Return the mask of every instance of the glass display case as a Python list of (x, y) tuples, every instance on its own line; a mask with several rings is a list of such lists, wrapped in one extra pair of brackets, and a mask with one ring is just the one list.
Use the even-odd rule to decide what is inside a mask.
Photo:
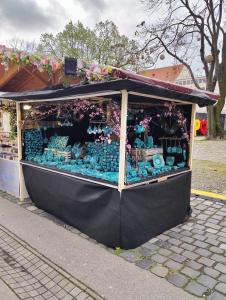
[(189, 168), (189, 154), (191, 118), (192, 105), (181, 105), (173, 102), (155, 103), (143, 103), (140, 100), (138, 104), (129, 101), (128, 107), (127, 128), (127, 134), (126, 149), (127, 157), (126, 162), (125, 179), (126, 187), (153, 181), (160, 177), (188, 170)]
[[(62, 103), (57, 102), (31, 105), (29, 111), (22, 108), (23, 136), (23, 159), (30, 162), (89, 178), (118, 186), (119, 175), (120, 125), (120, 102), (115, 99), (98, 98), (94, 99), (78, 99)], [(192, 105), (181, 105), (169, 102), (150, 104), (142, 103), (142, 97), (138, 104), (129, 101), (128, 108), (126, 131), (125, 157), (125, 175), (124, 182), (127, 187), (155, 180), (160, 177), (188, 170), (191, 116)]]
[(63, 102), (43, 103), (38, 105), (32, 104), (29, 110), (22, 109), (23, 129), (22, 127), (23, 147), (23, 158), (25, 161), (32, 162), (39, 165), (68, 172), (75, 175), (89, 178), (118, 186), (119, 164), (119, 147), (120, 125), (120, 105), (111, 99), (103, 98), (97, 98), (95, 99), (79, 99)]

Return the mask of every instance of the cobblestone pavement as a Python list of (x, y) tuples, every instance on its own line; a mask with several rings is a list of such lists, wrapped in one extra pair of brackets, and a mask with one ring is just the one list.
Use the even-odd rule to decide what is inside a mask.
[(13, 235), (0, 225), (0, 277), (7, 286), (16, 294), (19, 299), (34, 300), (70, 300), (74, 299), (79, 300), (104, 299), (98, 295), (79, 281), (72, 277), (67, 273), (56, 266), (38, 253), (28, 245), (22, 241), (17, 237)]
[[(106, 247), (100, 244), (113, 254), (117, 255), (141, 268), (158, 276), (191, 294), (210, 300), (226, 300), (226, 202), (218, 201), (214, 199), (206, 199), (195, 196), (191, 197), (192, 217), (185, 223), (177, 226), (152, 239), (138, 248), (130, 250), (126, 250), (118, 249), (114, 250)], [(50, 219), (59, 225), (70, 231), (94, 242), (94, 240), (90, 239), (84, 234), (44, 211), (35, 207), (30, 201), (20, 204), (28, 210), (34, 213)], [(1, 193), (2, 197), (7, 198), (12, 201), (17, 202), (17, 200), (11, 196)]]
[(209, 141), (207, 140), (201, 141), (195, 140), (194, 144), (193, 159), (201, 160), (205, 160), (222, 163), (226, 164), (226, 150), (225, 152), (226, 146), (226, 140)]

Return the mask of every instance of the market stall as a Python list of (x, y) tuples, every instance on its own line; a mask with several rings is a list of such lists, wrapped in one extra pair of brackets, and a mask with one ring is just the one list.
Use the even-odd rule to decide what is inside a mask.
[(30, 197), (37, 206), (57, 216), (98, 241), (112, 247), (133, 248), (168, 229), (184, 221), (190, 213), (191, 162), (194, 127), (195, 105), (205, 106), (214, 104), (217, 98), (214, 94), (193, 90), (123, 71), (117, 69), (117, 76), (107, 81), (78, 85), (61, 89), (8, 94), (4, 97), (17, 102), (19, 151), (21, 182), (21, 199), (24, 192), (23, 179)]
[(19, 197), (19, 183), (18, 162), (18, 152), (17, 154), (18, 149), (16, 137), (15, 133), (16, 129), (16, 105), (7, 101), (1, 101), (0, 104), (0, 171), (1, 169), (0, 176), (0, 189), (5, 191), (15, 196)]

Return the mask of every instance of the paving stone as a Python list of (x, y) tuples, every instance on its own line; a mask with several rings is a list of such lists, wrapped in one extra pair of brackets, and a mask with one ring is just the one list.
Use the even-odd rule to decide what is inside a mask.
[(155, 263), (153, 261), (146, 259), (142, 259), (144, 260), (137, 261), (136, 264), (137, 266), (143, 269), (148, 269), (154, 265)]
[(196, 253), (201, 256), (208, 257), (212, 254), (211, 252), (207, 250), (202, 248), (199, 248), (195, 250)]
[(174, 231), (170, 232), (167, 234), (170, 238), (174, 238), (177, 239), (181, 237), (181, 234), (177, 232), (172, 232)]
[(207, 287), (211, 289), (213, 289), (216, 284), (217, 284), (217, 280), (216, 280), (211, 277), (207, 275), (201, 275), (201, 276), (197, 278), (197, 282), (198, 282)]
[(151, 270), (151, 272), (160, 277), (166, 277), (168, 273), (168, 268), (164, 267), (160, 265), (158, 265), (154, 266)]
[(76, 298), (78, 300), (85, 300), (87, 298), (87, 294), (83, 292), (79, 294)]
[(205, 241), (205, 242), (214, 246), (217, 246), (221, 243), (215, 239), (209, 238)]
[(193, 253), (195, 252), (187, 251), (187, 250), (182, 253), (183, 256), (192, 260), (196, 260), (199, 256), (200, 255)]
[(159, 254), (154, 254), (151, 258), (152, 260), (156, 262), (162, 264), (160, 263), (164, 263), (167, 259), (166, 257)]
[(210, 217), (208, 215), (204, 214), (199, 214), (198, 217), (198, 219), (202, 220), (206, 220)]
[(134, 262), (138, 260), (137, 256), (132, 252), (128, 251), (124, 251), (120, 253), (120, 256), (126, 259), (127, 261)]
[(192, 269), (193, 268), (186, 267), (182, 269), (181, 272), (186, 275), (193, 279), (199, 276), (200, 274), (201, 273), (197, 271)]
[(198, 247), (205, 248), (209, 247), (208, 246), (208, 244), (204, 242), (200, 241), (198, 241), (198, 240), (194, 242), (194, 245)]
[(204, 286), (193, 281), (193, 282), (188, 283), (188, 284), (185, 288), (185, 290), (196, 296), (202, 297), (204, 295), (208, 292), (208, 288)]
[(81, 293), (83, 291), (77, 287), (75, 287), (71, 292), (70, 290), (70, 294), (74, 297), (75, 297)]
[(172, 228), (170, 231), (173, 231), (179, 233), (177, 232), (181, 232), (181, 229), (177, 227)]
[(188, 243), (192, 244), (195, 240), (193, 238), (185, 236), (186, 237), (182, 237), (180, 240), (186, 243)]
[(198, 224), (194, 224), (194, 226), (192, 227), (199, 229), (200, 230), (204, 230), (205, 228), (205, 226)]
[(226, 244), (220, 244), (219, 248), (220, 246), (220, 249), (222, 249), (226, 251)]
[(205, 224), (208, 228), (209, 227), (216, 230), (220, 230), (221, 228), (221, 226), (208, 222)]
[(62, 299), (68, 294), (65, 290), (61, 289), (56, 295), (58, 298)]
[(181, 232), (181, 235), (184, 236), (188, 237), (192, 236), (192, 234), (190, 230), (192, 229), (190, 227), (188, 232), (187, 230)]
[(204, 264), (204, 265), (209, 267), (214, 266), (212, 265), (216, 262), (213, 260), (205, 257), (201, 257), (198, 261), (199, 262), (202, 264)]
[(149, 240), (149, 243), (154, 243), (159, 239), (155, 238), (151, 238), (153, 239)]
[(189, 278), (181, 274), (177, 273), (172, 273), (174, 274), (170, 274), (167, 278), (168, 281), (178, 287), (182, 287), (186, 285), (189, 280)]
[(226, 232), (220, 231), (218, 231), (217, 235), (222, 237), (226, 238)]
[(225, 296), (217, 292), (215, 292), (207, 298), (209, 299), (207, 300), (225, 300)]
[(171, 257), (171, 259), (176, 261), (180, 263), (184, 262), (186, 259), (187, 258), (179, 254), (173, 254)]
[(170, 269), (174, 271), (177, 270), (177, 271), (181, 269), (182, 267), (183, 269), (183, 264), (181, 264), (172, 260), (168, 260), (164, 265)]
[(205, 210), (206, 208), (206, 206), (204, 205), (198, 205), (196, 208), (200, 210)]
[(156, 245), (149, 242), (146, 243), (141, 247), (149, 250), (152, 252), (154, 252), (160, 248)]
[(192, 238), (202, 241), (204, 241), (206, 238), (204, 235), (196, 234), (192, 236), (194, 237)]
[(171, 245), (169, 245), (171, 244), (167, 242), (169, 241), (165, 241), (159, 240), (155, 242), (155, 246), (156, 245), (160, 247), (165, 249), (169, 249)]
[(204, 267), (204, 272), (205, 274), (210, 276), (214, 278), (217, 278), (220, 274), (220, 272), (216, 270), (212, 269), (214, 268)]
[(219, 231), (211, 228), (207, 228), (206, 231), (211, 233), (215, 234)]
[[(203, 236), (203, 230), (196, 229), (192, 229), (192, 231), (191, 232), (195, 234)], [(194, 237), (194, 236), (193, 235), (193, 237)], [(206, 238), (206, 237), (205, 236), (205, 238)]]
[(75, 287), (73, 283), (69, 282), (64, 288), (64, 291), (65, 289), (68, 293), (69, 292)]
[(212, 201), (209, 201), (207, 200), (203, 202), (203, 205), (210, 206), (212, 205)]
[(159, 249), (158, 253), (164, 256), (168, 256), (173, 253), (169, 250), (165, 249)]
[(138, 250), (139, 253), (144, 257), (148, 257), (152, 255), (153, 253), (153, 251), (145, 247), (140, 247)]
[(224, 283), (226, 283), (226, 275), (222, 274), (224, 275), (222, 275), (217, 279), (220, 281)]
[(219, 237), (218, 240), (223, 243), (226, 243), (226, 238), (222, 237)]
[(222, 273), (226, 274), (226, 266), (220, 263), (217, 263), (215, 267), (215, 269), (221, 272)]
[(224, 217), (216, 214), (211, 217), (218, 220), (222, 220)]
[(226, 295), (226, 283), (218, 283), (215, 288), (215, 289), (221, 293), (224, 293), (222, 294)]
[(170, 238), (168, 241), (169, 243), (173, 245), (178, 246), (183, 243), (181, 241), (174, 238)]
[(215, 224), (218, 224), (220, 221), (211, 217), (211, 218), (208, 219), (208, 222)]
[(210, 251), (217, 254), (221, 254), (225, 252), (224, 251), (218, 247), (212, 246), (209, 248)]
[(164, 234), (161, 234), (159, 235), (155, 238), (159, 238), (157, 239), (164, 241), (166, 241), (170, 238), (168, 236)]
[(179, 254), (183, 252), (185, 250), (181, 248), (176, 246), (173, 246), (169, 249), (178, 254)]
[(211, 256), (211, 260), (212, 258), (213, 260), (218, 262), (223, 263), (226, 265), (226, 257), (225, 257), (222, 255), (215, 254)]
[(184, 243), (180, 245), (180, 247), (185, 249), (186, 250), (190, 251), (194, 251), (196, 247), (194, 245), (186, 244), (188, 243)]

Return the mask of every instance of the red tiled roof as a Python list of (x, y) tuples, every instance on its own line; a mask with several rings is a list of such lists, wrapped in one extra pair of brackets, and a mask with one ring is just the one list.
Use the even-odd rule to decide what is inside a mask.
[(184, 67), (184, 65), (183, 64), (180, 64), (176, 65), (165, 67), (160, 68), (143, 70), (144, 71), (139, 72), (139, 74), (144, 76), (162, 80), (165, 81), (171, 82), (175, 82), (178, 77), (182, 71)]

